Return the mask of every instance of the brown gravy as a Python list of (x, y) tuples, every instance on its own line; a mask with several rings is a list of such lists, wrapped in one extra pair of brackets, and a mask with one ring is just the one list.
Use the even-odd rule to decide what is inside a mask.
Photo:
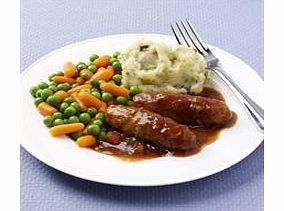
[[(97, 151), (106, 154), (110, 155), (115, 156), (120, 159), (130, 161), (136, 161), (155, 158), (165, 156), (173, 156), (182, 157), (192, 155), (197, 153), (201, 150), (177, 151), (171, 151), (163, 149), (160, 149), (156, 147), (146, 143), (134, 137), (123, 137), (121, 142), (118, 144), (112, 144), (105, 141), (100, 143), (95, 149)], [(217, 140), (221, 131), (225, 128), (230, 127), (236, 122), (237, 118), (236, 112), (233, 116), (233, 117), (227, 125), (222, 128), (213, 128), (201, 126), (196, 127), (188, 126), (193, 130), (197, 137), (197, 140), (201, 147), (201, 149)], [(224, 101), (222, 94), (213, 88), (205, 87), (203, 91), (198, 95), (210, 98), (218, 99)]]

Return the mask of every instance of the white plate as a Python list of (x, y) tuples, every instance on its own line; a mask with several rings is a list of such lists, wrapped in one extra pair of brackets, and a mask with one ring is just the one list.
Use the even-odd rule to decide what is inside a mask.
[[(147, 38), (168, 43), (176, 43), (172, 36), (152, 34), (123, 34), (97, 38), (75, 43), (54, 51), (45, 56), (37, 61), (25, 70), (21, 76), (21, 98), (22, 102), (21, 111), (22, 116), (21, 121), (21, 144), (26, 150), (38, 159), (50, 166), (61, 171), (80, 178), (98, 182), (118, 185), (139, 186), (151, 186), (172, 184), (190, 181), (205, 177), (221, 171), (237, 163), (254, 151), (263, 140), (263, 135), (257, 130), (241, 105), (228, 89), (220, 83), (220, 85), (229, 106), (233, 110), (237, 112), (238, 116), (238, 122), (231, 128), (223, 130), (217, 141), (206, 147), (199, 153), (195, 155), (181, 158), (173, 157), (164, 157), (137, 162), (128, 162), (122, 161), (114, 157), (102, 154), (89, 149), (84, 149), (80, 148), (72, 141), (66, 137), (58, 138), (54, 138), (50, 136), (48, 130), (42, 122), (43, 117), (38, 112), (33, 104), (33, 99), (29, 92), (30, 87), (37, 84), (41, 81), (46, 81), (48, 76), (53, 72), (61, 70), (65, 61), (86, 61), (91, 53), (104, 54), (111, 54), (115, 51), (122, 51), (131, 43), (140, 38)], [(251, 68), (239, 59), (226, 52), (213, 46), (212, 49), (220, 59), (224, 67), (230, 76), (258, 103), (263, 106), (263, 81)]]

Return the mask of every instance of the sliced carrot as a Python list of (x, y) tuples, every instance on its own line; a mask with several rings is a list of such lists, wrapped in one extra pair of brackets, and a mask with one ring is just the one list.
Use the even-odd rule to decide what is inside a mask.
[(102, 56), (95, 60), (94, 63), (95, 64), (97, 68), (103, 67), (107, 67), (109, 64), (111, 57), (112, 56), (107, 55), (103, 55), (105, 56)]
[(77, 77), (76, 79), (76, 83), (80, 84), (81, 85), (85, 83), (85, 80), (81, 77)]
[(105, 102), (101, 101), (102, 102), (102, 106), (99, 108), (99, 112), (101, 112), (105, 113), (107, 110), (107, 104)]
[(72, 123), (70, 124), (64, 124), (52, 127), (49, 131), (52, 136), (61, 136), (66, 134), (80, 131), (84, 129), (84, 124), (82, 123)]
[(94, 136), (90, 135), (84, 135), (86, 136), (82, 136), (77, 139), (76, 142), (77, 143), (79, 147), (92, 147), (97, 145), (96, 138)]
[(113, 83), (102, 83), (100, 86), (100, 87), (103, 91), (108, 92), (114, 95), (115, 96), (121, 96), (128, 97), (130, 92), (129, 90), (123, 87), (117, 85)]
[(86, 84), (86, 83), (83, 85), (81, 85), (71, 89), (66, 92), (69, 94), (73, 94), (71, 93), (79, 92), (81, 90), (87, 88), (85, 89), (92, 88), (92, 85), (90, 84)]
[(96, 107), (94, 108), (99, 109), (102, 105), (102, 101), (101, 101), (91, 94), (87, 92), (83, 91), (79, 92), (78, 96), (79, 98), (83, 103), (85, 105), (88, 107)]
[(76, 67), (72, 62), (69, 62), (65, 63), (65, 64), (63, 68), (64, 70), (64, 76), (70, 78), (71, 78), (76, 75)]
[(83, 130), (82, 134), (84, 135), (88, 135), (87, 128), (87, 127)]
[(72, 84), (76, 83), (76, 80), (72, 78), (70, 78), (63, 76), (54, 76), (52, 79), (53, 82), (61, 84), (59, 83), (67, 83)]
[(69, 94), (66, 92), (62, 90), (58, 91), (54, 94), (54, 95), (58, 97), (59, 98), (61, 102), (66, 98), (69, 97)]
[(57, 113), (57, 109), (54, 107), (45, 102), (41, 102), (38, 106), (37, 108), (40, 113), (45, 116), (51, 115), (55, 113), (56, 111)]
[(78, 103), (80, 107), (80, 111), (84, 112), (87, 111), (87, 106), (82, 102), (78, 96), (78, 93), (77, 92), (73, 92), (75, 93), (71, 94), (72, 97), (75, 101), (76, 102)]
[(110, 66), (107, 68), (99, 68), (97, 72), (91, 77), (94, 78), (98, 80), (103, 80), (107, 82), (108, 81), (112, 78), (115, 73), (112, 67)]
[(86, 69), (82, 69), (84, 70), (80, 71), (80, 75), (82, 78), (82, 74), (87, 73), (85, 72), (89, 73), (90, 77), (94, 76), (93, 75), (93, 74), (90, 70)]

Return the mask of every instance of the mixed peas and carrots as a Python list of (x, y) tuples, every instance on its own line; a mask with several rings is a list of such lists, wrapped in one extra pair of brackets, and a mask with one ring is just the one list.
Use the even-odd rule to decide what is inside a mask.
[(94, 147), (106, 139), (106, 136), (112, 131), (107, 131), (105, 123), (105, 113), (108, 106), (113, 104), (132, 105), (132, 97), (141, 92), (139, 86), (126, 86), (121, 84), (122, 79), (121, 72), (121, 65), (118, 58), (120, 52), (115, 52), (112, 56), (106, 55), (99, 56), (95, 54), (90, 55), (88, 63), (80, 62), (76, 65), (71, 62), (64, 63), (63, 70), (51, 74), (48, 78), (50, 82), (41, 82), (36, 86), (30, 87), (30, 92), (34, 99), (34, 103), (40, 113), (44, 116), (43, 123), (50, 128), (49, 131), (52, 136), (58, 136), (67, 135), (72, 139), (81, 147)]

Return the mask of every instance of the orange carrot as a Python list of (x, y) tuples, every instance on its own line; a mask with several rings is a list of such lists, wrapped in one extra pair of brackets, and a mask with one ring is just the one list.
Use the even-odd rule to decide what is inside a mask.
[(84, 124), (82, 123), (72, 123), (70, 124), (64, 124), (52, 127), (49, 131), (52, 136), (59, 136), (64, 135), (70, 133), (77, 132), (83, 130), (84, 126)]
[(85, 89), (92, 88), (92, 85), (90, 84), (86, 84), (86, 83), (83, 85), (81, 85), (71, 89), (66, 92), (69, 94), (73, 94), (71, 93), (79, 92), (81, 90), (87, 88)]
[(105, 102), (101, 101), (102, 105), (99, 109), (99, 112), (101, 112), (105, 113), (107, 109), (107, 104)]
[(112, 67), (110, 66), (107, 68), (99, 68), (97, 72), (91, 77), (94, 78), (98, 80), (102, 80), (106, 81), (106, 82), (110, 80), (114, 74), (114, 71)]
[(117, 85), (113, 83), (102, 83), (100, 86), (100, 87), (103, 91), (108, 92), (114, 95), (115, 96), (121, 96), (128, 97), (130, 92), (129, 90), (123, 87)]
[(72, 62), (68, 62), (64, 65), (63, 70), (64, 68), (64, 76), (68, 78), (73, 78), (71, 77), (75, 76), (76, 72), (76, 67)]
[(54, 76), (52, 79), (53, 82), (61, 84), (59, 83), (66, 83), (66, 82), (70, 84), (72, 84), (76, 83), (76, 80), (72, 78), (70, 78), (63, 76)]
[(40, 113), (45, 116), (51, 115), (55, 113), (56, 111), (57, 113), (57, 109), (54, 107), (45, 102), (41, 102), (38, 106), (37, 108)]
[(83, 130), (82, 134), (84, 135), (88, 135), (87, 128), (87, 127)]
[(109, 62), (111, 58), (111, 56), (107, 55), (103, 55), (105, 56), (102, 56), (95, 60), (94, 63), (95, 64), (97, 68), (103, 67), (107, 67), (109, 64)]
[(84, 135), (86, 136), (82, 136), (77, 139), (76, 142), (77, 143), (79, 147), (92, 147), (97, 145), (96, 138), (94, 136), (90, 135)]
[(62, 90), (58, 91), (54, 94), (54, 95), (58, 97), (59, 98), (61, 102), (66, 98), (69, 97), (69, 94), (66, 92)]
[(79, 77), (76, 78), (76, 83), (80, 84), (81, 85), (85, 83), (85, 80), (83, 78)]
[(78, 96), (78, 93), (77, 92), (73, 92), (75, 93), (71, 94), (71, 98), (72, 96), (76, 103), (77, 102), (78, 103), (80, 107), (80, 111), (84, 112), (88, 110), (87, 109), (86, 105), (84, 105), (84, 104), (80, 99)]
[(90, 70), (86, 69), (82, 69), (84, 70), (80, 71), (80, 75), (82, 78), (82, 74), (87, 73), (85, 72), (89, 73), (90, 77), (94, 76), (93, 75), (93, 74)]
[(96, 107), (94, 108), (99, 109), (102, 105), (102, 101), (101, 101), (91, 94), (87, 92), (83, 91), (79, 92), (78, 96), (79, 98), (83, 103), (85, 105), (88, 107)]

